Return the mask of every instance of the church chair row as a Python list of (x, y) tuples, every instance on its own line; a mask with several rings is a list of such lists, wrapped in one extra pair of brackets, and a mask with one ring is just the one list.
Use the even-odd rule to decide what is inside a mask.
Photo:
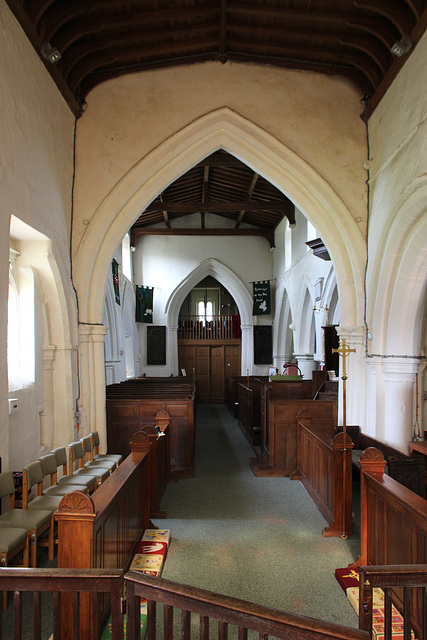
[[(53, 515), (64, 495), (77, 490), (87, 493), (92, 490), (116, 468), (122, 459), (121, 455), (109, 454), (99, 454), (99, 437), (96, 431), (81, 440), (68, 445), (70, 466), (67, 465), (67, 455), (65, 447), (59, 447), (23, 468), (23, 490), (22, 509), (15, 508), (15, 487), (12, 471), (0, 473), (0, 500), (4, 497), (9, 497), (9, 510), (0, 517), (0, 566), (6, 566), (10, 560), (22, 552), (23, 556), (23, 566), (28, 566), (30, 560), (32, 568), (37, 566), (37, 545), (49, 547), (49, 560), (53, 560), (54, 552), (54, 526)], [(37, 486), (37, 496), (29, 502), (28, 496), (32, 486)], [(48, 487), (42, 488), (47, 476), (51, 479)], [(75, 472), (73, 468), (76, 459), (79, 463), (79, 467)], [(58, 469), (62, 465), (62, 476), (58, 479)], [(40, 537), (47, 533), (47, 542)]]

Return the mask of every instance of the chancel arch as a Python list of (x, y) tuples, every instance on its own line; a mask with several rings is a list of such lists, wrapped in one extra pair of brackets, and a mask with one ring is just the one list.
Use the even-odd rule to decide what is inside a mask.
[[(111, 257), (118, 242), (149, 203), (172, 182), (201, 160), (219, 149), (227, 151), (255, 170), (288, 196), (313, 223), (323, 238), (335, 265), (339, 287), (342, 313), (345, 321), (353, 326), (362, 321), (364, 312), (363, 277), (365, 247), (362, 235), (352, 215), (339, 195), (323, 177), (305, 160), (282, 142), (262, 128), (227, 107), (224, 107), (202, 116), (171, 135), (134, 165), (126, 170), (90, 218), (84, 235), (73, 258), (74, 280), (79, 300), (80, 322), (87, 327), (101, 325), (105, 282)], [(103, 328), (99, 327), (94, 354), (86, 353), (90, 366), (99, 366), (102, 353), (98, 344), (102, 339)], [(103, 434), (105, 430), (105, 408), (99, 404), (100, 415), (95, 415), (95, 425)], [(105, 382), (103, 361), (102, 370), (95, 375), (99, 386), (97, 397), (101, 396)], [(176, 368), (176, 356), (173, 356), (172, 366)]]

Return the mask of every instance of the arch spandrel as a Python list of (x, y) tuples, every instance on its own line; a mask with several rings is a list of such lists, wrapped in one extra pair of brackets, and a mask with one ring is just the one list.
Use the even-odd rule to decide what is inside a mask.
[(343, 320), (348, 324), (359, 324), (363, 318), (363, 277), (366, 251), (365, 242), (348, 208), (329, 184), (304, 160), (271, 134), (228, 108), (224, 107), (200, 117), (168, 138), (133, 166), (113, 188), (94, 214), (74, 260), (74, 281), (79, 297), (80, 320), (84, 322), (101, 322), (105, 284), (109, 263), (115, 247), (143, 209), (163, 190), (181, 175), (206, 157), (219, 149), (223, 149), (254, 169), (288, 196), (310, 219), (325, 240), (335, 266), (342, 305)]

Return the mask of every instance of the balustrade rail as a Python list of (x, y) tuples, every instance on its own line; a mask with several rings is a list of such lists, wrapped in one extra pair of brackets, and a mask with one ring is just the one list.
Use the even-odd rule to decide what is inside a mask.
[(178, 323), (178, 339), (205, 340), (219, 340), (237, 339), (241, 337), (240, 328), (240, 316), (210, 316), (206, 318), (202, 318), (199, 316), (181, 316)]
[(392, 640), (392, 604), (396, 605), (404, 620), (404, 640), (410, 640), (413, 631), (417, 640), (426, 640), (427, 636), (427, 564), (418, 565), (388, 565), (359, 567), (360, 581), (359, 628), (366, 630), (371, 636), (373, 620), (372, 616), (373, 588), (380, 588), (384, 592), (385, 632), (385, 640)]
[[(314, 619), (287, 613), (234, 598), (130, 571), (125, 576), (128, 615), (126, 636), (127, 640), (136, 640), (140, 638), (140, 598), (147, 598), (147, 640), (171, 640), (175, 638), (182, 640), (189, 640), (193, 637), (203, 640), (216, 637), (220, 640), (226, 640), (233, 627), (236, 628), (239, 640), (246, 640), (250, 631), (257, 632), (259, 639), (279, 638), (285, 640), (368, 640), (369, 636), (366, 632)], [(192, 616), (198, 616), (198, 629), (192, 636)], [(162, 605), (163, 623), (157, 624), (159, 609), (158, 605)]]

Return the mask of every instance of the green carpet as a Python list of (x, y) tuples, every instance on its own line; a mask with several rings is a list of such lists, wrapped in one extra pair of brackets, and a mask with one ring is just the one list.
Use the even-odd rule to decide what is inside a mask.
[(355, 537), (345, 541), (339, 538), (324, 538), (321, 531), (327, 524), (300, 482), (284, 478), (257, 478), (251, 472), (248, 459), (254, 455), (236, 422), (223, 405), (198, 405), (196, 421), (196, 436), (195, 477), (169, 484), (161, 505), (168, 515), (167, 519), (154, 521), (157, 526), (171, 530), (171, 541), (162, 577), (279, 609), (357, 628), (357, 617), (334, 576), (334, 569), (346, 566), (358, 556), (359, 540)]

